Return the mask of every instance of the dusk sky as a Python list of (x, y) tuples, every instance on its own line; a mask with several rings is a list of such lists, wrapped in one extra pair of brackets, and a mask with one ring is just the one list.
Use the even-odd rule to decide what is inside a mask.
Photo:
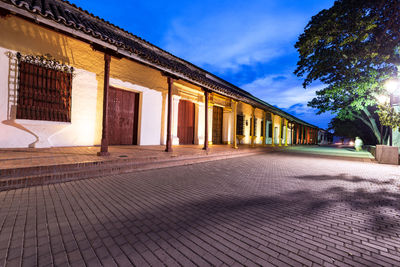
[(130, 32), (175, 55), (193, 63), (238, 86), (248, 91), (261, 99), (321, 128), (327, 128), (329, 121), (333, 116), (329, 114), (316, 115), (316, 111), (306, 106), (307, 102), (313, 98), (316, 89), (321, 88), (321, 84), (315, 83), (305, 90), (302, 86), (302, 80), (296, 77), (293, 73), (296, 67), (298, 55), (294, 47), (295, 42), (312, 16), (317, 14), (321, 9), (332, 7), (334, 0), (268, 0), (238, 1), (234, 0), (170, 1), (147, 1), (71, 0), (78, 6)]

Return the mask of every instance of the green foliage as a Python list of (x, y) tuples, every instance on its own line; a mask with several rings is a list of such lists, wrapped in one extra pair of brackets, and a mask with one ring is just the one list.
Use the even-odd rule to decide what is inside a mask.
[(395, 128), (400, 127), (400, 113), (396, 111), (393, 107), (388, 104), (378, 105), (378, 110), (377, 112), (379, 115), (382, 125), (389, 126)]
[[(333, 118), (329, 124), (329, 130), (332, 130), (336, 136), (340, 136), (344, 137), (353, 138), (353, 139), (358, 136), (363, 140), (365, 144), (369, 144), (374, 145), (380, 142), (380, 136), (378, 138), (361, 119), (357, 118), (351, 119), (341, 119), (337, 118)], [(388, 135), (388, 131), (386, 127), (383, 132), (383, 139), (386, 143)], [(379, 116), (374, 112), (374, 108), (370, 108), (370, 112), (376, 120)], [(380, 125), (378, 121), (377, 125), (380, 130)]]
[[(321, 113), (328, 111), (336, 114), (338, 118), (353, 120), (361, 116), (365, 116), (364, 112), (368, 107), (376, 105), (376, 96), (384, 93), (383, 83), (391, 77), (397, 77), (397, 69), (396, 65), (400, 64), (399, 48), (400, 36), (400, 0), (337, 0), (331, 8), (323, 10), (312, 18), (299, 38), (295, 46), (300, 56), (295, 74), (300, 77), (304, 77), (303, 85), (305, 88), (315, 81), (319, 81), (327, 85), (317, 92), (317, 96), (308, 105), (315, 108)], [(377, 128), (372, 119), (369, 126)]]

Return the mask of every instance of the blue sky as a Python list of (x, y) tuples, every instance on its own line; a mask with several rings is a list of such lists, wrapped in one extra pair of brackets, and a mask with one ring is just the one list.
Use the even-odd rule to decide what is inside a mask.
[(307, 89), (302, 88), (302, 80), (293, 75), (297, 63), (298, 55), (294, 45), (310, 18), (324, 8), (328, 8), (333, 5), (334, 0), (268, 0), (238, 1), (234, 0), (172, 1), (125, 1), (115, 0), (111, 2), (107, 0), (72, 0), (71, 2), (99, 16), (168, 51), (173, 54), (191, 62), (242, 88), (271, 104), (276, 106), (304, 120), (325, 129), (333, 116), (329, 114), (316, 115), (316, 111), (306, 106), (307, 102), (312, 99), (317, 89), (321, 88), (321, 84), (313, 84)]

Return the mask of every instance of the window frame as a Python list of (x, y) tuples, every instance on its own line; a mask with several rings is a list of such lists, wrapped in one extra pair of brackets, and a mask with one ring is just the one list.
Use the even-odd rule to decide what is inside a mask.
[(43, 121), (54, 122), (64, 122), (71, 123), (72, 99), (72, 90), (73, 68), (53, 60), (49, 55), (45, 56), (23, 56), (17, 52), (18, 64), (17, 72), (18, 76), (16, 119), (21, 120)]

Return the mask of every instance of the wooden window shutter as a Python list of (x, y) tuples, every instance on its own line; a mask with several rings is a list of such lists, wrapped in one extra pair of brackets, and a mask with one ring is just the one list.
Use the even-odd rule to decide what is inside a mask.
[(71, 104), (72, 82), (72, 73), (62, 71), (44, 67), (34, 64), (21, 61), (19, 64), (19, 82), (17, 108), (17, 119), (40, 120), (50, 121), (69, 122), (71, 121)]
[(237, 117), (237, 129), (236, 134), (239, 135), (244, 135), (244, 129), (245, 125), (244, 116), (238, 114)]
[(260, 136), (264, 137), (262, 136), (264, 136), (264, 128), (265, 128), (264, 124), (264, 120), (261, 120), (261, 131)]
[(254, 129), (252, 135), (252, 136), (256, 136), (257, 130), (257, 123), (258, 119), (256, 118), (254, 118), (255, 122), (254, 120)]

